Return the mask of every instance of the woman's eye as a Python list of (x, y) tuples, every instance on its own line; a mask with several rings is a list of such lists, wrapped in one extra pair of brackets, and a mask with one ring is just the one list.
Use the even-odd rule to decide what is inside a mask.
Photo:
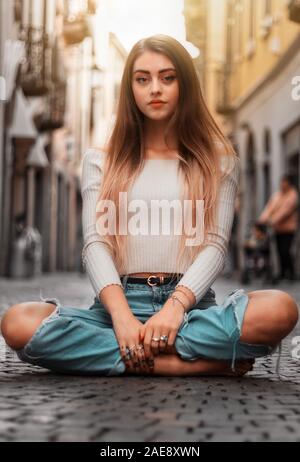
[[(163, 78), (166, 80), (171, 81), (175, 79), (177, 77), (173, 76), (167, 76)], [(141, 77), (140, 77), (135, 80), (138, 82), (142, 81), (140, 80), (144, 81), (148, 79)]]
[(173, 76), (167, 76), (166, 79), (171, 79), (171, 81), (177, 77)]

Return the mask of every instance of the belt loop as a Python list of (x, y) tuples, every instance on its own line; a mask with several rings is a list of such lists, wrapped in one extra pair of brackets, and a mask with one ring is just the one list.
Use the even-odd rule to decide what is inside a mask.
[(127, 285), (127, 281), (129, 277), (129, 275), (125, 275), (121, 278), (123, 279), (121, 280), (124, 290), (126, 290)]

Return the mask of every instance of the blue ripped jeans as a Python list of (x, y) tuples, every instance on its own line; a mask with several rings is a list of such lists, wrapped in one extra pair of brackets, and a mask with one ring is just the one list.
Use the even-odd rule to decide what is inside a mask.
[[(88, 309), (78, 308), (61, 304), (56, 298), (49, 298), (45, 299), (41, 296), (42, 301), (56, 304), (56, 308), (49, 316), (44, 319), (31, 338), (23, 348), (15, 351), (20, 360), (60, 373), (84, 375), (94, 375), (115, 376), (123, 374), (126, 368), (121, 356), (118, 342), (113, 329), (111, 317), (97, 297), (94, 298), (94, 302)], [(243, 289), (238, 289), (228, 294), (220, 305), (216, 303), (215, 292), (210, 288), (200, 301), (187, 312), (178, 331), (174, 346), (182, 360), (192, 361), (199, 358), (223, 360), (230, 360), (233, 371), (236, 359), (261, 357), (272, 354), (277, 348), (266, 345), (250, 344), (240, 341), (241, 329), (248, 302), (248, 296)], [(151, 286), (133, 283), (128, 283), (125, 276), (123, 284), (125, 295), (133, 314), (143, 323), (161, 309), (167, 299), (175, 289), (176, 281), (172, 281), (168, 284), (159, 286)]]

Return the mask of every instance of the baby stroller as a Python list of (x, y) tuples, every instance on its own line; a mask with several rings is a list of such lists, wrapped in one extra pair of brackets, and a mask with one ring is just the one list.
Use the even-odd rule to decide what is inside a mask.
[(255, 221), (251, 226), (250, 234), (243, 244), (244, 260), (244, 267), (241, 276), (241, 284), (249, 284), (252, 279), (260, 279), (262, 285), (269, 283), (275, 284), (275, 278), (273, 275), (273, 271), (271, 253), (271, 249), (272, 231), (265, 225)]

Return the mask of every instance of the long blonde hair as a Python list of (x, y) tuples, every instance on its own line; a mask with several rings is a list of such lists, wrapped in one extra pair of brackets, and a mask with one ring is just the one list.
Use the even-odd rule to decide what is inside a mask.
[[(103, 178), (99, 200), (112, 200), (116, 207), (116, 219), (119, 224), (119, 192), (127, 192), (143, 168), (145, 156), (144, 121), (144, 115), (139, 109), (136, 104), (132, 88), (132, 74), (135, 61), (145, 50), (164, 54), (171, 60), (176, 70), (179, 86), (179, 101), (176, 109), (169, 121), (165, 134), (173, 127), (178, 135), (179, 163), (179, 170), (183, 179), (184, 189), (182, 199), (192, 200), (193, 208), (193, 224), (195, 220), (195, 200), (204, 200), (204, 241), (198, 246), (185, 246), (186, 233), (182, 233), (177, 260), (177, 265), (186, 254), (190, 265), (207, 243), (206, 237), (208, 232), (214, 229), (216, 217), (216, 203), (219, 185), (226, 172), (221, 170), (220, 154), (227, 159), (235, 158), (236, 154), (231, 143), (223, 134), (208, 109), (203, 97), (199, 80), (192, 59), (186, 49), (175, 39), (166, 35), (158, 34), (138, 41), (131, 50), (128, 56), (122, 78), (115, 123), (105, 149), (106, 153), (103, 169)], [(126, 235), (114, 234), (103, 235), (120, 274), (126, 274), (125, 265), (127, 255)], [(102, 213), (96, 211), (96, 222)]]

